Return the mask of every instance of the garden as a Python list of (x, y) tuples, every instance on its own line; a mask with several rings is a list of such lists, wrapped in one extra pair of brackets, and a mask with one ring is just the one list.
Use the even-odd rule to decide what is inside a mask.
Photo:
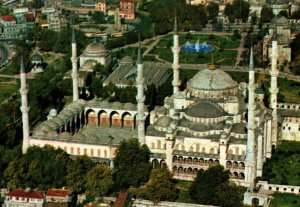
[[(187, 42), (193, 44), (197, 42), (202, 43), (207, 43), (215, 48), (213, 51), (205, 53), (198, 53), (185, 51), (181, 50), (180, 55), (180, 63), (195, 64), (203, 64), (210, 63), (213, 61), (217, 63), (218, 65), (222, 65), (233, 66), (235, 63), (237, 55), (237, 49), (239, 46), (240, 40), (231, 36), (204, 35), (197, 35), (188, 33), (185, 35), (180, 35), (180, 45), (184, 46)], [(173, 56), (171, 48), (173, 44), (173, 35), (168, 35), (163, 37), (154, 48), (154, 49), (150, 51), (149, 55), (157, 55), (159, 59), (170, 62), (174, 61), (173, 60)]]

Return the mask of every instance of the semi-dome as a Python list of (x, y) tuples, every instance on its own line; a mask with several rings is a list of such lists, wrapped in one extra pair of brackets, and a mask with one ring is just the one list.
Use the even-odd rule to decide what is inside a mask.
[(208, 91), (215, 90), (225, 90), (233, 88), (235, 88), (238, 86), (237, 82), (232, 79), (230, 75), (225, 72), (221, 70), (214, 70), (206, 69), (197, 73), (188, 83), (188, 88), (199, 90), (210, 90)]
[(105, 55), (106, 51), (105, 47), (101, 44), (96, 42), (92, 42), (94, 43), (89, 44), (86, 48), (84, 52), (85, 54), (92, 55)]

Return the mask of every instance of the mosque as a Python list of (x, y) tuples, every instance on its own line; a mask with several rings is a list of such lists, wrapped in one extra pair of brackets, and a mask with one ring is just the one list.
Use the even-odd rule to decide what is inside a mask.
[(26, 81), (23, 64), (21, 64), (21, 83), (23, 134), (23, 154), (31, 146), (39, 146), (50, 145), (64, 150), (71, 155), (87, 155), (100, 163), (109, 165), (113, 168), (113, 158), (118, 145), (122, 140), (137, 138), (141, 144), (147, 144), (151, 152), (151, 161), (154, 167), (165, 165), (172, 171), (176, 179), (193, 180), (199, 170), (205, 170), (216, 164), (220, 164), (230, 171), (231, 180), (239, 185), (253, 188), (255, 178), (262, 175), (263, 164), (267, 158), (271, 158), (272, 146), (276, 146), (280, 139), (286, 139), (286, 134), (294, 132), (299, 134), (297, 127), (290, 127), (287, 133), (288, 124), (296, 124), (299, 128), (300, 106), (281, 103), (277, 103), (278, 88), (277, 83), (278, 71), (277, 67), (278, 49), (276, 35), (273, 35), (271, 50), (272, 54), (270, 76), (271, 80), (270, 93), (270, 106), (265, 106), (262, 100), (264, 95), (257, 87), (255, 81), (255, 70), (253, 60), (253, 52), (251, 48), (249, 71), (249, 82), (238, 83), (228, 74), (212, 65), (209, 69), (200, 70), (188, 83), (185, 90), (179, 91), (180, 81), (179, 77), (180, 67), (179, 61), (180, 49), (176, 17), (173, 36), (174, 44), (172, 48), (173, 54), (173, 95), (165, 98), (164, 105), (155, 107), (153, 111), (148, 111), (145, 105), (143, 65), (140, 45), (138, 50), (136, 86), (137, 90), (137, 104), (115, 102), (111, 103), (105, 100), (95, 99), (88, 101), (79, 99), (78, 90), (77, 58), (75, 37), (73, 32), (72, 51), (72, 57), (73, 101), (57, 114), (55, 110), (50, 112), (47, 120), (37, 125), (30, 134), (29, 126)]

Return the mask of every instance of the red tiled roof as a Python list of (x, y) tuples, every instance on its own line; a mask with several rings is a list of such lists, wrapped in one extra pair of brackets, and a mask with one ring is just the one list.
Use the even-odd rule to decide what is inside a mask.
[(26, 192), (25, 190), (19, 189), (15, 189), (17, 190), (14, 190), (7, 194), (7, 196), (16, 197), (33, 198), (39, 199), (43, 199), (44, 194), (43, 191), (32, 191)]
[(134, 0), (120, 0), (120, 2), (129, 2), (134, 3)]
[(35, 19), (35, 17), (33, 13), (29, 13), (24, 15), (25, 19), (30, 20), (28, 19), (33, 20)]
[(70, 195), (70, 191), (69, 190), (57, 189), (49, 189), (47, 192), (47, 196), (60, 197), (68, 197), (66, 196)]
[(6, 15), (8, 16), (3, 16), (0, 18), (4, 21), (15, 21), (15, 20), (12, 16)]
[(128, 194), (128, 192), (123, 192), (119, 193), (119, 194), (115, 202), (114, 207), (123, 207), (125, 204)]

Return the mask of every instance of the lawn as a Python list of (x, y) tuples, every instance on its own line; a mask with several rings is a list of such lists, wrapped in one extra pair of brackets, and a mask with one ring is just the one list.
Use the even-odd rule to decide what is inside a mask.
[(17, 91), (17, 85), (10, 84), (0, 83), (0, 103), (1, 103), (8, 98), (14, 93)]
[(284, 96), (284, 101), (290, 103), (295, 103), (300, 104), (300, 83), (293, 81), (292, 81), (285, 79), (279, 78), (278, 80), (279, 89), (280, 93)]
[[(217, 62), (218, 65), (232, 65), (235, 63), (237, 55), (237, 51), (235, 50), (217, 50), (219, 51), (215, 51), (207, 53), (199, 53), (185, 52), (181, 51), (179, 56), (180, 58), (180, 63), (195, 64), (204, 64), (211, 63), (213, 59), (213, 61)], [(150, 54), (157, 54), (160, 58), (169, 62), (173, 62), (173, 54), (170, 48), (160, 48), (156, 47), (156, 48), (150, 51)]]
[(270, 207), (299, 207), (300, 205), (300, 196), (294, 194), (284, 193), (274, 193), (273, 196), (273, 198), (270, 204)]
[[(199, 40), (199, 44), (205, 42), (211, 45), (215, 46), (215, 50), (211, 52), (205, 53), (197, 53), (182, 51), (180, 53), (180, 63), (197, 64), (202, 64), (211, 63), (212, 60), (218, 63), (218, 65), (223, 65), (230, 66), (234, 65), (236, 60), (237, 54), (236, 48), (238, 48), (241, 40), (235, 40), (230, 36), (203, 35), (198, 35), (188, 34), (186, 35), (181, 35), (179, 39), (180, 41), (180, 45), (184, 45), (186, 42), (195, 43)], [(167, 35), (160, 40), (153, 50), (150, 51), (150, 54), (157, 55), (162, 59), (172, 63), (173, 60), (173, 54), (171, 48), (173, 44), (173, 35)]]
[(15, 74), (12, 67), (11, 68), (11, 64), (6, 65), (4, 68), (3, 67), (0, 71), (0, 74), (7, 75), (15, 75)]
[(189, 203), (193, 203), (193, 202), (190, 197), (188, 192), (190, 187), (193, 184), (191, 183), (193, 182), (189, 181), (178, 180), (176, 184), (176, 189), (180, 190), (179, 191), (179, 196), (177, 200), (175, 201), (178, 202)]
[(299, 158), (300, 150), (300, 143), (293, 141), (282, 141), (282, 143), (276, 148), (272, 154), (272, 158), (268, 160), (264, 165), (262, 180), (265, 180), (273, 184), (296, 185), (300, 185), (300, 156)]

